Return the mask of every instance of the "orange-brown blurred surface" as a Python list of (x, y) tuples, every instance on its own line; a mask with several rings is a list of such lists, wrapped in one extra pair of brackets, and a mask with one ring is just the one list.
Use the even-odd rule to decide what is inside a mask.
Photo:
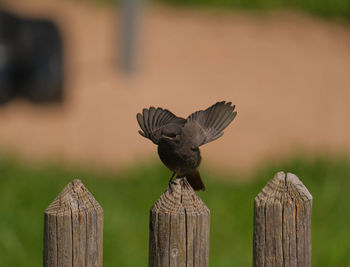
[(117, 167), (148, 157), (156, 158), (156, 147), (137, 133), (138, 127), (135, 116), (143, 107), (156, 106), (166, 107), (179, 116), (187, 116), (192, 111), (205, 108), (219, 100), (231, 101), (237, 105), (238, 116), (220, 139), (203, 147), (202, 155), (207, 165), (229, 169), (251, 167), (269, 157), (283, 157), (299, 148), (311, 153), (322, 150), (350, 152), (350, 29), (344, 26), (301, 15), (286, 13), (251, 14), (231, 12), (150, 7), (144, 9), (138, 45), (138, 70), (131, 76), (121, 72), (117, 65), (117, 54), (120, 50), (120, 11), (107, 6), (95, 6), (76, 1), (32, 0), (18, 0), (5, 3), (9, 9), (27, 16), (40, 16), (53, 19), (63, 31), (65, 46), (66, 81), (64, 106), (36, 106), (21, 100), (13, 101), (0, 108), (0, 146), (18, 153), (25, 158), (39, 160), (56, 159), (72, 163)]

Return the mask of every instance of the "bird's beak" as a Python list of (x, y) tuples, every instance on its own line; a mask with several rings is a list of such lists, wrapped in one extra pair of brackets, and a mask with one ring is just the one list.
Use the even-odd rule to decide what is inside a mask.
[(163, 136), (158, 139), (168, 140), (171, 140), (171, 138), (167, 136)]

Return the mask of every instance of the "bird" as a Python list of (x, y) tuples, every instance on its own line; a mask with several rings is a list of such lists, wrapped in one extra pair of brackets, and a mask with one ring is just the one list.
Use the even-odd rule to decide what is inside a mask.
[(220, 138), (223, 134), (223, 130), (233, 121), (237, 114), (235, 107), (231, 102), (222, 101), (216, 103), (204, 110), (195, 111), (186, 118), (182, 118), (175, 115), (167, 109), (159, 107), (156, 108), (152, 106), (148, 108), (144, 108), (141, 113), (137, 113), (136, 117), (141, 130), (138, 131), (140, 135), (151, 140), (154, 144), (158, 146), (158, 154), (160, 159), (166, 167), (173, 172), (169, 181), (169, 186), (175, 176), (178, 178), (185, 177), (193, 189), (197, 191), (201, 190), (204, 191), (205, 187), (200, 175), (198, 168), (201, 162), (201, 155), (199, 147)]

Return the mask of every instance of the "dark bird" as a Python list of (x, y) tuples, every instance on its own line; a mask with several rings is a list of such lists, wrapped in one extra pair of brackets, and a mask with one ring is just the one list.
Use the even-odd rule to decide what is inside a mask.
[(188, 181), (194, 190), (206, 190), (201, 178), (198, 169), (201, 161), (201, 157), (199, 147), (217, 139), (223, 135), (223, 131), (232, 121), (238, 112), (234, 112), (235, 106), (230, 102), (221, 101), (204, 110), (200, 110), (193, 113), (185, 119), (175, 115), (167, 109), (150, 107), (149, 109), (144, 108), (142, 112), (137, 114), (137, 120), (141, 129), (139, 132), (142, 136), (151, 140), (154, 144), (158, 145), (158, 153), (161, 160), (173, 173), (169, 182), (170, 183), (175, 175), (178, 177), (186, 177)]

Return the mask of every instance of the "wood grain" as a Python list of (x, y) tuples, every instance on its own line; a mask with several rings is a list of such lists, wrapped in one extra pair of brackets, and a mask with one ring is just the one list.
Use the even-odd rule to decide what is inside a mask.
[(275, 175), (255, 198), (254, 207), (254, 223), (253, 246), (253, 267), (271, 267), (275, 266), (292, 267), (307, 267), (311, 266), (311, 228), (312, 196), (295, 174), (280, 172)]
[(44, 216), (44, 267), (84, 267), (102, 267), (103, 218), (103, 209), (86, 188), (81, 181), (76, 179), (69, 183), (48, 207), (45, 211)]
[(174, 181), (160, 197), (152, 207), (150, 213), (149, 263), (149, 267), (205, 267), (209, 266), (209, 240), (210, 218), (210, 211), (202, 201), (196, 194), (185, 178), (181, 178)]

